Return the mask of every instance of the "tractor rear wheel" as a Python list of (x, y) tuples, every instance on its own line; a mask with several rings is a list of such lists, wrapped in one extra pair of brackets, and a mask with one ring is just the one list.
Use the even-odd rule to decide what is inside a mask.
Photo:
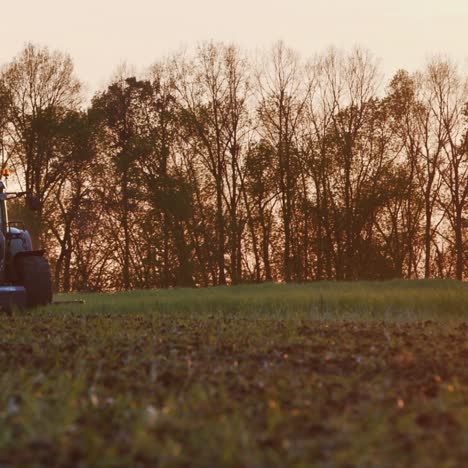
[(22, 256), (17, 259), (17, 269), (19, 280), (19, 284), (25, 287), (26, 291), (26, 300), (28, 308), (46, 305), (52, 302), (52, 286), (50, 268), (48, 261), (41, 256)]

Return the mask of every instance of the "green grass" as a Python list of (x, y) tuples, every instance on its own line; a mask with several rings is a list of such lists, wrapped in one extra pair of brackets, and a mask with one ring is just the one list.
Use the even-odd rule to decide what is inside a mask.
[[(246, 286), (138, 291), (110, 294), (58, 295), (56, 300), (85, 299), (87, 305), (80, 307), (80, 313), (154, 313), (200, 317), (213, 316), (232, 316), (249, 318), (308, 319), (333, 320), (333, 319), (405, 321), (435, 319), (466, 320), (468, 316), (468, 283), (446, 280), (432, 280), (410, 281), (395, 280), (384, 282), (321, 282), (305, 284), (267, 284)], [(77, 310), (69, 306), (61, 306), (56, 309), (62, 312)]]
[(449, 281), (394, 281), (380, 283), (319, 283), (304, 285), (271, 285), (63, 296), (58, 299), (86, 299), (86, 305), (59, 305), (31, 312), (0, 315), (0, 466), (247, 466), (462, 466), (468, 457), (468, 285)]

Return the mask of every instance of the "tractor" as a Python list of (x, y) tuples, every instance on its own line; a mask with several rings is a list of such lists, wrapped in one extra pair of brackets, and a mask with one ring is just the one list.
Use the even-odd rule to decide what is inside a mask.
[[(7, 200), (25, 197), (27, 206), (33, 210), (39, 210), (40, 202), (38, 198), (26, 192), (7, 192), (5, 183), (9, 175), (8, 170), (4, 169), (1, 174), (5, 180), (0, 180), (0, 307), (6, 310), (16, 307), (20, 309), (29, 308), (46, 305), (52, 302), (52, 286), (50, 269), (48, 261), (44, 256), (44, 250), (34, 250), (30, 236), (21, 223), (8, 221)], [(20, 225), (23, 229), (14, 226)]]

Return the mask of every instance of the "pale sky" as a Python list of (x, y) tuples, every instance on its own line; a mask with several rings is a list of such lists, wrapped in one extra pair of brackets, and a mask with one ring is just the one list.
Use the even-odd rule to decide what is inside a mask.
[(18, 53), (27, 41), (68, 52), (74, 60), (77, 74), (87, 85), (90, 93), (105, 85), (119, 64), (126, 62), (141, 71), (171, 52), (211, 39), (236, 43), (250, 51), (267, 48), (280, 39), (300, 53), (302, 57), (310, 57), (331, 45), (346, 49), (359, 45), (369, 49), (381, 60), (382, 69), (388, 79), (399, 67), (412, 71), (423, 66), (430, 54), (447, 54), (455, 60), (463, 71), (468, 70), (468, 0), (209, 0), (0, 0), (0, 63), (8, 62)]

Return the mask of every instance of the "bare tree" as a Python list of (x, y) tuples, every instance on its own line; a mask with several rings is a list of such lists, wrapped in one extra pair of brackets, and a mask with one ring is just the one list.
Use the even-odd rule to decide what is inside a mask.
[(442, 184), (437, 194), (443, 214), (450, 224), (451, 235), (449, 237), (449, 241), (455, 252), (455, 275), (458, 280), (463, 280), (463, 266), (465, 253), (464, 227), (463, 216), (468, 207), (468, 156), (462, 142), (463, 135), (466, 130), (466, 121), (464, 129), (463, 110), (468, 98), (468, 83), (461, 78), (455, 65), (447, 59), (437, 58), (431, 61), (426, 71), (428, 84), (431, 91), (431, 110), (437, 123), (438, 133), (438, 141), (437, 148), (441, 147), (440, 161), (435, 161)]
[(60, 152), (56, 129), (69, 111), (75, 111), (81, 103), (81, 84), (75, 76), (71, 58), (65, 54), (28, 44), (19, 55), (3, 68), (1, 76), (2, 85), (8, 100), (8, 124), (7, 128), (8, 148), (13, 158), (20, 177), (24, 177), (25, 189), (36, 194), (45, 201), (61, 178), (63, 166), (63, 156)]
[(248, 83), (246, 63), (236, 48), (220, 44), (208, 43), (200, 46), (194, 60), (174, 64), (178, 74), (177, 88), (180, 101), (183, 110), (183, 122), (185, 126), (185, 139), (193, 152), (197, 154), (204, 168), (210, 176), (214, 194), (216, 240), (217, 284), (226, 284), (226, 268), (225, 255), (227, 234), (230, 239), (230, 267), (231, 279), (234, 283), (240, 280), (241, 270), (241, 234), (245, 224), (240, 217), (241, 198), (239, 173), (242, 168), (242, 141), (245, 136), (246, 102), (248, 91)]
[(297, 55), (280, 41), (272, 49), (269, 60), (264, 61), (262, 69), (258, 73), (258, 86), (259, 100), (258, 107), (259, 127), (258, 131), (262, 139), (268, 143), (273, 152), (273, 163), (276, 170), (276, 177), (277, 189), (279, 197), (283, 236), (283, 276), (286, 281), (291, 281), (295, 275), (294, 267), (295, 257), (298, 253), (294, 251), (294, 238), (296, 234), (293, 229), (300, 160), (298, 139), (301, 120), (304, 114), (309, 90), (304, 75), (304, 71)]

